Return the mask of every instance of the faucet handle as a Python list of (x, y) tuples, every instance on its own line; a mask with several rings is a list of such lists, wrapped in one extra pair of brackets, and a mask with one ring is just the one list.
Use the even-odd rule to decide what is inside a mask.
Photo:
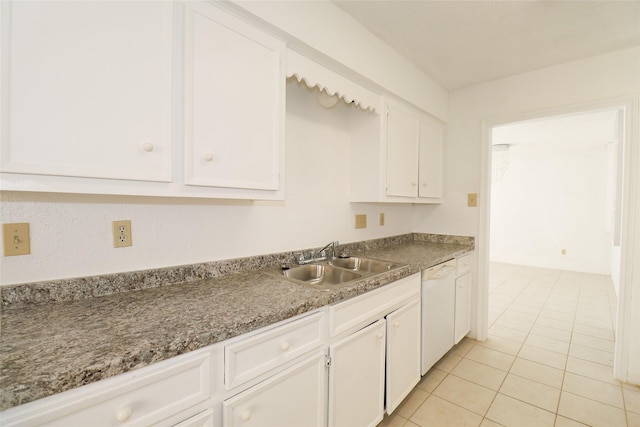
[(298, 264), (302, 264), (303, 263), (305, 259), (304, 254), (300, 252), (301, 253), (294, 253), (295, 259)]

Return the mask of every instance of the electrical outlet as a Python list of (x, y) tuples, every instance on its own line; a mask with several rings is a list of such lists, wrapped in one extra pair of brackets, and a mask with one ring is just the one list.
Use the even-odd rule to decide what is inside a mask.
[(367, 219), (366, 214), (356, 214), (355, 217), (355, 228), (357, 229), (366, 228), (367, 226)]
[(468, 193), (468, 207), (477, 207), (477, 193)]
[(131, 220), (121, 220), (112, 222), (113, 244), (114, 248), (127, 247), (132, 246)]
[(385, 222), (385, 215), (384, 213), (380, 213), (379, 216), (379, 224), (380, 226), (384, 226)]
[(7, 223), (2, 226), (4, 256), (9, 256), (26, 255), (30, 254), (30, 242), (29, 223)]

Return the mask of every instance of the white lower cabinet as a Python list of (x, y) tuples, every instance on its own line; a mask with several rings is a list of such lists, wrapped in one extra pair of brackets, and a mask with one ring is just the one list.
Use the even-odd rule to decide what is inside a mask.
[(366, 426), (375, 425), (382, 420), (386, 408), (388, 414), (392, 413), (418, 382), (420, 378), (420, 274), (416, 274), (375, 290), (329, 307), (329, 330), (334, 336), (330, 345), (329, 406), (329, 426)]
[(420, 368), (420, 299), (415, 299), (410, 303), (386, 316), (387, 331), (386, 364), (386, 411), (389, 415), (396, 409), (419, 381), (421, 377)]
[(454, 344), (457, 344), (470, 331), (471, 321), (471, 293), (472, 277), (471, 273), (467, 273), (462, 276), (457, 278), (455, 281), (456, 286), (454, 326)]
[(211, 395), (216, 375), (212, 371), (211, 359), (214, 351), (198, 351), (193, 354), (183, 355), (143, 368), (9, 409), (0, 414), (2, 427), (17, 426), (38, 426), (42, 425), (67, 427), (84, 426), (111, 426), (123, 424), (129, 426), (144, 426), (155, 425), (177, 414), (184, 414), (184, 420), (202, 411), (199, 405), (205, 405)]
[(224, 427), (257, 426), (276, 426), (281, 427), (326, 426), (326, 371), (325, 352), (319, 352), (292, 367), (274, 376), (223, 402), (223, 423)]
[(472, 269), (473, 253), (457, 258), (457, 266), (455, 284), (455, 304), (454, 327), (454, 344), (460, 342), (469, 332), (471, 328), (471, 306), (472, 280), (471, 267)]
[(282, 427), (344, 427), (374, 426), (382, 420), (385, 412), (392, 413), (420, 379), (420, 277), (419, 273), (347, 300), (200, 350), (4, 411), (0, 415), (3, 426), (110, 426), (123, 424), (128, 426), (231, 427), (273, 426)]
[(384, 378), (385, 356), (385, 320), (382, 319), (330, 346), (331, 365), (329, 382), (330, 386), (329, 397), (329, 426), (336, 427), (367, 426), (375, 425), (382, 420), (384, 412)]

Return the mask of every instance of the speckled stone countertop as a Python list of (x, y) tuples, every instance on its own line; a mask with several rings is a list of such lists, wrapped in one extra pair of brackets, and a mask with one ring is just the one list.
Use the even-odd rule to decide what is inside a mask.
[[(234, 337), (314, 309), (358, 295), (473, 250), (473, 238), (454, 239), (415, 233), (398, 237), (341, 246), (351, 254), (408, 264), (401, 268), (357, 281), (351, 286), (329, 292), (310, 289), (259, 269), (235, 272), (202, 279), (197, 278), (167, 286), (158, 285), (127, 292), (118, 292), (97, 297), (65, 298), (58, 302), (44, 303), (42, 295), (33, 296), (36, 285), (22, 296), (30, 295), (34, 301), (16, 298), (19, 286), (7, 289), (3, 298), (0, 334), (0, 406), (2, 410), (151, 364)], [(274, 256), (259, 266), (270, 269), (282, 258)]]

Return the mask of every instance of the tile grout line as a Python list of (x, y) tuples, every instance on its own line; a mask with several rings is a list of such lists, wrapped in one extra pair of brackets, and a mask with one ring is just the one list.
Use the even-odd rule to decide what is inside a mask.
[[(517, 354), (519, 354), (530, 332), (528, 332), (518, 351), (510, 365), (508, 371), (507, 369), (506, 374), (503, 379), (491, 402), (487, 408), (483, 417), (483, 421), (486, 419), (493, 422), (500, 424), (498, 422), (486, 417), (486, 416), (494, 403), (498, 395), (501, 394), (500, 391), (510, 372), (517, 358)], [(532, 279), (531, 280), (526, 287), (521, 290), (518, 294), (516, 298), (514, 298), (510, 304), (505, 308), (501, 314), (496, 320), (496, 321), (512, 306), (514, 302), (524, 291), (526, 289), (530, 286)], [(554, 419), (554, 426), (555, 424), (555, 417)], [(538, 315), (539, 317), (539, 312)]]
[[(542, 268), (531, 271), (536, 273), (527, 280), (526, 286), (522, 287), (518, 284), (518, 292), (511, 299), (508, 305), (501, 309), (500, 313), (491, 325), (492, 327), (498, 321), (510, 310), (516, 314), (529, 315), (535, 318), (526, 332), (522, 330), (515, 329), (500, 325), (501, 328), (513, 329), (524, 334), (524, 340), (520, 344), (515, 355), (500, 349), (484, 346), (475, 341), (466, 351), (454, 353), (456, 346), (444, 357), (454, 354), (458, 359), (448, 372), (444, 370), (438, 369), (445, 374), (433, 387), (431, 391), (421, 390), (426, 393), (426, 397), (408, 417), (397, 415), (402, 420), (403, 418), (402, 426), (407, 425), (414, 422), (410, 419), (427, 400), (435, 396), (467, 412), (480, 416), (481, 415), (445, 398), (439, 396), (434, 393), (438, 388), (450, 375), (491, 391), (496, 392), (481, 418), (480, 424), (487, 420), (502, 425), (486, 416), (493, 405), (498, 395), (498, 393), (528, 405), (550, 413), (551, 411), (531, 403), (504, 394), (500, 392), (508, 376), (512, 375), (540, 384), (555, 388), (555, 387), (512, 373), (511, 371), (522, 350), (522, 348), (530, 337), (534, 336), (546, 339), (565, 343), (566, 342), (553, 336), (539, 335), (531, 331), (542, 317), (546, 306), (554, 295), (560, 298), (559, 304), (563, 304), (563, 297), (565, 296), (573, 298), (574, 292), (563, 292), (563, 288), (566, 287), (567, 291), (572, 289), (577, 285), (577, 294), (573, 308), (571, 326), (570, 330), (562, 329), (555, 326), (543, 325), (539, 325), (547, 328), (565, 331), (569, 333), (569, 338), (567, 344), (568, 348), (566, 354), (560, 353), (556, 351), (530, 344), (533, 347), (556, 354), (561, 354), (565, 357), (563, 370), (534, 360), (522, 359), (532, 363), (540, 364), (549, 368), (562, 370), (562, 377), (559, 390), (559, 397), (555, 407), (556, 408), (553, 419), (554, 425), (557, 424), (559, 417), (564, 417), (569, 420), (580, 422), (568, 416), (559, 414), (560, 401), (564, 392), (573, 395), (605, 405), (613, 409), (622, 410), (624, 414), (625, 425), (629, 425), (629, 411), (627, 411), (624, 393), (624, 388), (621, 382), (617, 382), (620, 388), (622, 395), (622, 408), (597, 400), (567, 391), (563, 389), (566, 379), (568, 360), (572, 346), (578, 344), (574, 342), (574, 333), (592, 338), (606, 340), (587, 332), (579, 334), (576, 330), (577, 320), (582, 311), (582, 318), (588, 321), (579, 324), (583, 326), (598, 328), (604, 330), (608, 329), (589, 324), (588, 317), (585, 318), (584, 311), (594, 306), (591, 304), (587, 304), (586, 308), (581, 309), (580, 306), (581, 301), (588, 303), (585, 299), (593, 293), (600, 293), (604, 284), (597, 281), (585, 281), (585, 273), (579, 273), (579, 280), (574, 281), (573, 276), (569, 276), (569, 280), (562, 287), (558, 285), (562, 282), (562, 270), (558, 270), (559, 274), (554, 279), (552, 283), (534, 283), (536, 280), (541, 278), (543, 272)], [(453, 372), (463, 359), (485, 366), (505, 372), (505, 375), (496, 390), (468, 379), (459, 376)], [(468, 358), (469, 353), (476, 347), (479, 347), (513, 357), (513, 358), (506, 371), (491, 365)], [(537, 310), (537, 314), (519, 310), (513, 305), (520, 304), (516, 302), (526, 291), (531, 291), (536, 299), (546, 293), (544, 300), (537, 306), (528, 306), (533, 310)], [(611, 385), (615, 385), (597, 378), (592, 378), (582, 374), (572, 374), (589, 380)], [(607, 366), (593, 360), (585, 359), (581, 357), (571, 356), (584, 361), (598, 365)], [(501, 283), (492, 293), (502, 287), (506, 286), (507, 277)], [(494, 337), (517, 343), (517, 341), (497, 335)], [(605, 351), (600, 348), (587, 346), (582, 346), (595, 351)], [(524, 270), (521, 267), (510, 273), (512, 276)], [(561, 310), (555, 310), (549, 308), (546, 310), (566, 314), (571, 314)], [(553, 319), (564, 322), (570, 323), (562, 318), (550, 317)], [(608, 309), (611, 310), (610, 301), (609, 297)], [(610, 291), (606, 296), (611, 296)]]

